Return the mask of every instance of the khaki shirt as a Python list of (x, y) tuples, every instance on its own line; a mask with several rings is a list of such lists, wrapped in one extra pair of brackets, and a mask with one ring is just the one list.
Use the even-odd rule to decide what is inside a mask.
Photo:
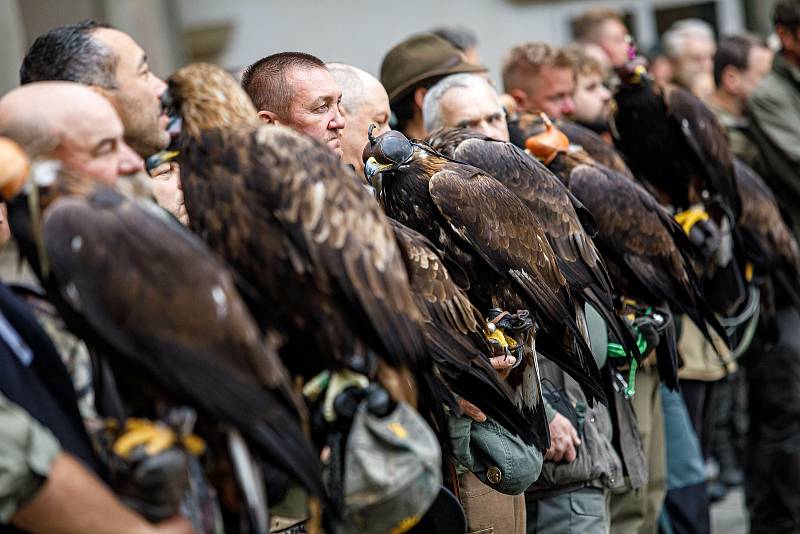
[(49, 430), (40, 424), (23, 409), (6, 398), (0, 395), (0, 464), (0, 523), (7, 524), (15, 513), (32, 499), (46, 480), (54, 460), (61, 450), (59, 442)]
[(681, 317), (681, 333), (678, 342), (678, 352), (683, 362), (678, 372), (679, 379), (687, 380), (714, 381), (722, 379), (726, 376), (726, 368), (728, 373), (736, 370), (736, 363), (732, 360), (730, 351), (715, 332), (710, 333), (715, 342), (714, 346), (707, 340), (694, 322), (685, 315)]

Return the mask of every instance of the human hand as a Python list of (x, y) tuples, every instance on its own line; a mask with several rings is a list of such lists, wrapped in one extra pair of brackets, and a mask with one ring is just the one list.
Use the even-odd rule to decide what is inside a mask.
[(565, 461), (567, 463), (573, 462), (577, 456), (577, 448), (581, 443), (576, 430), (568, 419), (559, 413), (558, 412), (549, 424), (549, 428), (551, 437), (551, 445), (545, 454), (545, 459), (555, 462)]
[(476, 406), (468, 401), (464, 399), (459, 397), (458, 400), (459, 406), (464, 414), (471, 418), (475, 421), (481, 423), (487, 421), (487, 416)]
[(501, 379), (505, 380), (509, 375), (511, 370), (516, 362), (516, 358), (513, 356), (499, 356), (490, 358), (490, 362), (493, 368), (497, 371), (501, 378)]

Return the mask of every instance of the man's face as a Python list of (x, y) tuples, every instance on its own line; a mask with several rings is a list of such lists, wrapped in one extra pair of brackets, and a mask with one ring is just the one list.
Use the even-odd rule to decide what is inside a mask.
[(293, 68), (286, 75), (286, 81), (290, 88), (291, 94), (291, 104), (285, 120), (286, 125), (323, 142), (341, 158), (343, 152), (340, 136), (345, 123), (340, 110), (341, 90), (333, 77), (326, 68)]
[(188, 225), (188, 215), (185, 207), (180, 174), (179, 164), (174, 161), (167, 161), (150, 170), (150, 186), (157, 203), (162, 207), (170, 212), (184, 225)]
[(59, 145), (52, 152), (51, 156), (62, 161), (65, 166), (88, 176), (101, 183), (112, 186), (117, 182), (117, 176), (131, 174), (136, 166), (141, 169), (142, 162), (125, 143), (123, 136), (123, 124), (111, 106), (104, 102), (104, 106), (87, 106), (82, 116), (71, 119), (70, 124), (60, 124), (58, 129), (62, 132)]
[(604, 50), (612, 67), (617, 68), (624, 66), (628, 59), (629, 48), (628, 31), (624, 24), (620, 21), (615, 19), (607, 19), (602, 25), (599, 31), (599, 35), (596, 43)]
[(92, 33), (93, 37), (107, 46), (115, 53), (118, 59), (116, 74), (117, 88), (103, 91), (114, 105), (125, 127), (125, 138), (129, 145), (142, 157), (146, 157), (160, 150), (168, 145), (170, 137), (167, 131), (167, 117), (162, 112), (159, 98), (167, 86), (149, 70), (145, 53), (130, 36), (117, 30), (106, 28), (99, 28)]
[(741, 72), (740, 79), (739, 96), (746, 100), (763, 79), (771, 70), (773, 58), (773, 53), (770, 49), (758, 46), (752, 46), (749, 52), (748, 59), (748, 68)]
[(574, 87), (574, 76), (571, 68), (545, 66), (541, 67), (537, 76), (530, 81), (527, 93), (527, 102), (524, 107), (526, 112), (543, 112), (553, 119), (559, 119), (574, 112), (575, 106), (572, 96)]
[(713, 60), (716, 48), (715, 43), (711, 40), (703, 38), (689, 37), (685, 41), (685, 47), (682, 54), (674, 59), (675, 69), (675, 75), (678, 80), (687, 87), (691, 87), (696, 83), (698, 78), (713, 76)]
[(481, 87), (455, 87), (444, 93), (439, 102), (441, 116), (445, 127), (468, 127), (498, 140), (509, 141), (509, 136), (505, 113), (494, 90), (487, 84)]
[(607, 123), (610, 115), (611, 92), (604, 86), (601, 74), (596, 72), (576, 75), (575, 91), (573, 97), (575, 109), (572, 115), (573, 119), (584, 124), (597, 125)]
[(360, 101), (354, 110), (342, 109), (346, 122), (346, 127), (341, 130), (340, 140), (343, 153), (342, 162), (354, 165), (358, 176), (364, 177), (364, 164), (362, 158), (364, 148), (368, 141), (368, 130), (371, 123), (376, 126), (372, 133), (376, 137), (390, 130), (389, 119), (391, 114), (388, 96), (382, 85), (372, 78), (362, 78), (363, 86), (363, 94), (359, 97)]

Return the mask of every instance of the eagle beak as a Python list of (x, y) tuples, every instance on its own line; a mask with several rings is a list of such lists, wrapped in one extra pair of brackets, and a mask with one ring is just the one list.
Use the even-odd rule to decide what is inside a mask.
[(149, 173), (158, 166), (162, 164), (173, 160), (179, 156), (180, 152), (176, 150), (170, 150), (166, 149), (168, 150), (163, 150), (147, 158), (145, 163), (146, 169)]
[(369, 157), (365, 163), (365, 174), (366, 178), (371, 185), (373, 185), (373, 177), (393, 167), (393, 164), (381, 164), (373, 157)]
[(15, 142), (5, 137), (0, 137), (0, 196), (4, 202), (10, 200), (20, 193), (24, 186), (28, 178), (30, 170), (30, 161), (25, 151)]

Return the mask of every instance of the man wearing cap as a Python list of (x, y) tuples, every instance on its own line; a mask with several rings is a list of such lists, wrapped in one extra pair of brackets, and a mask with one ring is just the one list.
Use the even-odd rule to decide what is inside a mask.
[(409, 138), (420, 139), (426, 136), (422, 113), (423, 99), (428, 89), (445, 76), (458, 73), (487, 73), (486, 67), (473, 65), (465, 61), (461, 52), (443, 39), (433, 34), (424, 33), (411, 36), (394, 47), (384, 57), (380, 70), (380, 79), (387, 91), (396, 123), (394, 127), (404, 133)]

